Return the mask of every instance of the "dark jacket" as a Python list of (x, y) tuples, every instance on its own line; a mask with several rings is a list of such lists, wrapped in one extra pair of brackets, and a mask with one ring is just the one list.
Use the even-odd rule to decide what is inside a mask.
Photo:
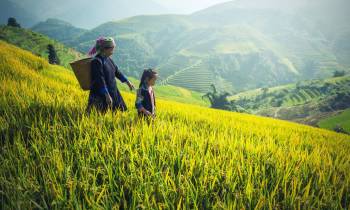
[[(151, 93), (153, 93), (152, 96), (150, 94), (147, 87), (148, 86), (142, 85), (140, 89), (137, 90), (137, 95), (135, 105), (137, 109), (139, 114), (143, 114), (139, 111), (142, 107), (144, 108), (148, 111), (154, 114), (155, 114), (156, 103), (154, 91)], [(151, 97), (153, 97), (154, 101), (154, 106), (152, 105), (152, 101)]]
[(107, 107), (108, 107), (105, 98), (105, 93), (109, 93), (112, 98), (113, 102), (112, 110), (118, 109), (124, 111), (127, 109), (127, 108), (123, 99), (117, 87), (115, 76), (123, 83), (129, 80), (119, 71), (118, 67), (114, 63), (112, 59), (108, 57), (104, 57), (100, 55), (96, 55), (94, 59), (91, 62), (91, 71), (92, 81), (89, 98), (88, 107), (90, 109), (92, 105), (101, 111), (106, 111)]

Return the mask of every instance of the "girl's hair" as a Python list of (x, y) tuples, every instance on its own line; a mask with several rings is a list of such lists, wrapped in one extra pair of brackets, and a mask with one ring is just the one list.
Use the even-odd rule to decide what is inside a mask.
[(156, 69), (148, 68), (150, 69), (146, 69), (142, 72), (144, 73), (142, 74), (140, 83), (139, 87), (141, 88), (144, 83), (145, 83), (146, 79), (151, 79), (157, 75), (158, 73), (154, 70)]

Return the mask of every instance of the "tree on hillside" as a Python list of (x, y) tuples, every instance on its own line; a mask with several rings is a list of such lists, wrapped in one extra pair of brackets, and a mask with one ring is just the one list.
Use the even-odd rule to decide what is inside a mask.
[(345, 71), (343, 71), (337, 70), (333, 72), (333, 77), (341, 77), (345, 75)]
[(263, 93), (262, 95), (265, 97), (267, 94), (269, 90), (269, 88), (267, 87), (263, 87), (265, 88), (261, 88), (261, 89)]
[(21, 26), (20, 25), (14, 17), (10, 17), (9, 19), (8, 17), (8, 21), (7, 26), (9, 26), (21, 28)]
[(208, 98), (211, 104), (211, 108), (222, 109), (226, 110), (230, 110), (230, 105), (231, 105), (227, 98), (230, 94), (226, 92), (218, 92), (214, 84), (211, 85), (211, 89), (209, 92), (202, 96), (202, 98)]
[(51, 44), (50, 43), (47, 47), (48, 51), (48, 60), (50, 64), (54, 64), (59, 65), (60, 63), (60, 61), (55, 49), (53, 45)]
[(333, 129), (333, 131), (338, 132), (336, 133), (350, 134), (350, 133), (345, 130), (341, 125), (337, 124)]
[(271, 102), (271, 106), (274, 107), (281, 107), (281, 106), (283, 103), (283, 99), (277, 98), (272, 98), (270, 104)]

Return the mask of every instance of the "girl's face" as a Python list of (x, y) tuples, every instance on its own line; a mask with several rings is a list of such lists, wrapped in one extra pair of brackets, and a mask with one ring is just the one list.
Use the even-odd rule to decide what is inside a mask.
[(156, 82), (157, 78), (157, 77), (155, 74), (150, 80), (149, 78), (147, 82), (148, 86), (154, 86)]

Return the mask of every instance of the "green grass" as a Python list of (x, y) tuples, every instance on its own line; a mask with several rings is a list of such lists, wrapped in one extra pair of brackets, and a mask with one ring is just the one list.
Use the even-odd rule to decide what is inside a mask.
[(48, 58), (48, 54), (47, 45), (52, 44), (55, 48), (62, 65), (66, 67), (66, 68), (70, 68), (69, 63), (85, 56), (71, 48), (69, 48), (58, 42), (53, 40), (46, 36), (39, 33), (34, 32), (28, 29), (18, 28), (6, 26), (0, 26), (0, 40), (2, 40), (15, 45), (21, 48), (29, 51), (46, 59)]
[[(210, 105), (209, 101), (205, 99), (201, 99), (203, 94), (195, 91), (193, 91), (183, 88), (170, 85), (164, 85), (156, 84), (154, 88), (155, 88), (157, 98), (162, 99), (184, 103), (188, 104), (192, 104), (202, 106), (209, 107)], [(128, 78), (135, 86), (137, 88), (139, 84), (139, 80), (136, 79), (132, 77), (128, 77)], [(125, 85), (124, 85), (120, 83), (119, 82), (118, 87), (120, 90), (128, 92), (129, 88)]]
[(348, 109), (346, 110), (335, 116), (334, 116), (321, 120), (318, 124), (319, 127), (328, 129), (332, 130), (333, 129), (337, 126), (339, 125), (340, 126), (346, 131), (350, 133), (350, 109)]
[(0, 173), (0, 192), (1, 208), (6, 209), (348, 209), (350, 205), (350, 178), (347, 174), (350, 170), (350, 136), (325, 130), (279, 120), (211, 109), (203, 107), (158, 99), (156, 120), (150, 124), (138, 118), (134, 107), (135, 95), (124, 91), (122, 94), (129, 108), (128, 112), (101, 115), (95, 112), (88, 116), (84, 112), (86, 107), (88, 94), (81, 90), (72, 72), (62, 67), (49, 65), (45, 60), (13, 46), (0, 41)]
[[(248, 112), (260, 115), (273, 117), (288, 120), (306, 123), (307, 124), (317, 126), (318, 122), (333, 113), (335, 113), (342, 109), (350, 107), (347, 97), (350, 95), (350, 76), (347, 75), (342, 77), (330, 78), (322, 80), (307, 80), (302, 82), (280, 86), (273, 87), (266, 89), (258, 89), (242, 92), (229, 97), (229, 100), (233, 100), (237, 104), (242, 107)], [(342, 124), (346, 124), (348, 122), (344, 118), (340, 118), (337, 120), (344, 120)], [(325, 128), (333, 129), (328, 126)]]

